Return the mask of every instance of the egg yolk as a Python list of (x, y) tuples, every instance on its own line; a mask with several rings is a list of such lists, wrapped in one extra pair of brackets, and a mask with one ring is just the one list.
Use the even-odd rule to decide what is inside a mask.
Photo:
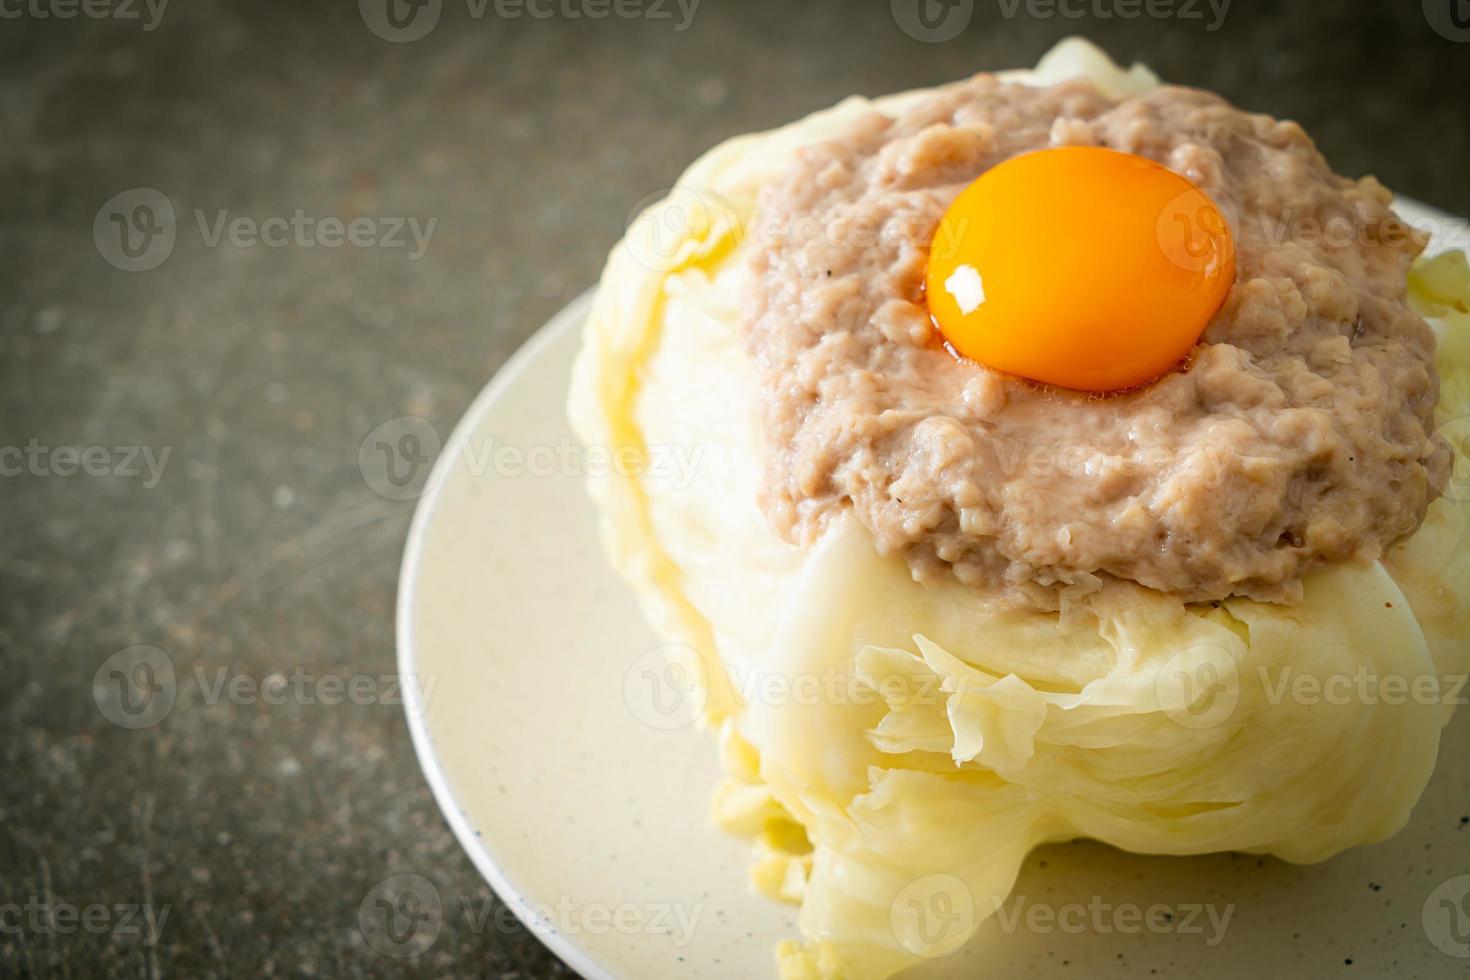
[(1068, 147), (1031, 152), (993, 167), (968, 186), (948, 209), (934, 236), (926, 272), (927, 303), (938, 329), (957, 353), (992, 368), (1044, 383), (1097, 393), (1141, 386), (1165, 373), (1189, 353), (1224, 300), (1235, 276), (1234, 243), (1224, 216), (1207, 195), (1187, 179), (1148, 159), (1098, 147)]

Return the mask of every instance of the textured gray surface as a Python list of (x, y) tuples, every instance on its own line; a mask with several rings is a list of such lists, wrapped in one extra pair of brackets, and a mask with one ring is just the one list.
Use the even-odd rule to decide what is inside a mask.
[[(1470, 49), (1431, 31), (1417, 3), (1235, 3), (1218, 32), (1202, 21), (1034, 18), (982, 0), (959, 39), (929, 44), (906, 37), (883, 1), (841, 4), (703, 0), (685, 30), (676, 4), (669, 19), (506, 19), (450, 0), (429, 36), (401, 45), (376, 37), (352, 3), (176, 1), (157, 22), (140, 2), (107, 19), (42, 17), (65, 8), (31, 0), (0, 21), (0, 447), (34, 447), (21, 473), (0, 479), (0, 905), (109, 907), (70, 932), (41, 918), (0, 934), (0, 976), (555, 975), (565, 969), (503, 915), (476, 929), (460, 911), (490, 898), (434, 808), (395, 704), (323, 704), (316, 680), (361, 677), (359, 694), (391, 701), (393, 591), (411, 504), (374, 493), (357, 465), (358, 446), (380, 422), (414, 414), (446, 431), (501, 361), (557, 309), (591, 283), (634, 204), (669, 184), (688, 161), (721, 137), (779, 123), (857, 91), (872, 94), (944, 81), (980, 68), (1027, 65), (1064, 33), (1087, 32), (1124, 59), (1146, 59), (1168, 78), (1215, 88), (1242, 105), (1300, 119), (1343, 173), (1373, 172), (1399, 191), (1464, 214), (1468, 210)], [(359, 928), (359, 906), (379, 881), (402, 872), (428, 876), (454, 906), (430, 952), (412, 962), (375, 953)], [(438, 221), (422, 257), (407, 248), (209, 243), (219, 211), (258, 221), (299, 211), (307, 218), (368, 216), (364, 235), (387, 234), (392, 216)], [(140, 643), (162, 649), (176, 670), (177, 701), (157, 726), (135, 730), (112, 724), (94, 697), (93, 677), (111, 654)], [(161, 191), (179, 216), (172, 253), (152, 271), (126, 272), (108, 263), (108, 219), (94, 242), (93, 220), (110, 197), (137, 187)], [(155, 943), (132, 932), (122, 904), (168, 909)], [(220, 669), (266, 685), (273, 699), (244, 693), (213, 697)], [(130, 447), (147, 447), (162, 474), (128, 476)], [(94, 447), (85, 471), (47, 448)]]

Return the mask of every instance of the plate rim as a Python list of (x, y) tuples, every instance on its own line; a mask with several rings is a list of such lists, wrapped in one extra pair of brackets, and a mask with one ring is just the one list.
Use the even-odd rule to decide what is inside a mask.
[[(395, 608), (396, 669), (400, 678), (417, 677), (419, 656), (413, 640), (416, 618), (413, 609), (429, 528), (448, 475), (457, 461), (456, 451), (468, 441), (484, 417), (536, 357), (563, 334), (585, 321), (597, 288), (593, 286), (558, 311), (508, 358), (466, 408), (429, 472), (425, 488), (415, 505), (401, 562)], [(519, 901), (524, 893), (492, 855), (490, 849), (472, 827), (451, 788), (428, 729), (426, 692), (421, 684), (405, 682), (403, 703), (410, 739), (421, 770), (440, 811), (465, 853), (499, 898), (540, 942), (580, 975), (591, 980), (617, 979), (573, 942), (536, 917)]]
[[(468, 442), (483, 418), (533, 361), (565, 333), (586, 320), (598, 288), (595, 284), (564, 306), (522, 344), (491, 377), (454, 426), (442, 452), (431, 467), (425, 489), (415, 504), (401, 561), (395, 607), (396, 668), (400, 677), (417, 676), (419, 656), (413, 641), (415, 620), (413, 609), (428, 533), (447, 477), (457, 461), (457, 450)], [(487, 841), (473, 829), (451, 788), (444, 767), (435, 752), (427, 721), (427, 700), (420, 684), (404, 684), (404, 711), (415, 755), (439, 810), (472, 863), (499, 898), (540, 942), (572, 969), (589, 980), (619, 980), (573, 941), (530, 913), (523, 900), (524, 893), (495, 858)], [(1392, 206), (1408, 224), (1426, 219), (1451, 223), (1470, 229), (1470, 220), (1411, 198), (1397, 196)], [(1451, 243), (1449, 247), (1470, 252), (1470, 245)]]

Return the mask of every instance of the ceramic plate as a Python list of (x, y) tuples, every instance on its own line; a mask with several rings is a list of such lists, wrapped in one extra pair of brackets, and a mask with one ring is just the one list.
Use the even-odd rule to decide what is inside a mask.
[[(797, 936), (795, 910), (752, 894), (746, 884), (748, 844), (710, 827), (707, 801), (719, 774), (712, 737), (688, 727), (661, 728), (630, 708), (625, 692), (660, 641), (643, 622), (630, 592), (606, 565), (579, 469), (606, 463), (576, 450), (564, 412), (569, 371), (591, 296), (584, 295), (547, 324), (502, 370), (472, 406), (438, 457), (413, 521), (401, 575), (398, 615), (399, 667), (407, 682), (409, 728), (425, 774), (455, 834), (490, 884), (529, 928), (574, 969), (590, 978), (773, 977), (775, 944)], [(1392, 840), (1307, 868), (1235, 854), (1186, 859), (1137, 856), (1089, 843), (1042, 848), (1027, 862), (1005, 920), (993, 916), (964, 951), (923, 965), (914, 976), (1239, 978), (1244, 976), (1461, 978), (1470, 975), (1470, 876), (1470, 792), (1470, 753), (1448, 749), (1468, 743), (1470, 711), (1461, 711), (1442, 739), (1447, 749), (1409, 826)], [(1400, 204), (1403, 217), (1437, 228), (1442, 244), (1470, 245), (1467, 225), (1416, 205)], [(1170, 911), (1168, 928), (1140, 926), (1136, 917), (1161, 904)]]

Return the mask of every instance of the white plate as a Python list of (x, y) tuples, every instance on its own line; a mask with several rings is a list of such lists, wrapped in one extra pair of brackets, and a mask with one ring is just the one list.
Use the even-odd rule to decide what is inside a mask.
[[(574, 446), (564, 412), (569, 369), (590, 300), (586, 294), (558, 315), (510, 360), (470, 408), (438, 460), (412, 524), (401, 576), (398, 615), (399, 668), (407, 681), (409, 730), (426, 776), (449, 823), (483, 875), (512, 909), (560, 957), (588, 978), (760, 977), (774, 975), (774, 945), (797, 935), (794, 909), (751, 894), (746, 885), (747, 845), (708, 826), (708, 798), (719, 774), (712, 738), (689, 728), (663, 732), (642, 723), (629, 708), (623, 693), (630, 667), (660, 643), (602, 557), (591, 507), (574, 467), (513, 452)], [(1425, 907), (1437, 885), (1470, 870), (1470, 752), (1446, 751), (1409, 827), (1391, 840), (1309, 868), (1229, 854), (1182, 860), (1137, 856), (1089, 843), (1043, 848), (1028, 861), (1015, 894), (1103, 922), (1103, 928), (1004, 929), (995, 917), (960, 954), (924, 965), (922, 976), (1125, 977), (1360, 976), (1465, 977), (1470, 963), (1437, 950)], [(1213, 930), (1201, 913), (1202, 935), (1181, 927), (1159, 934), (1131, 934), (1120, 906), (1167, 904), (1184, 916), (1196, 904), (1232, 914), (1222, 942), (1208, 944)], [(1464, 249), (1470, 238), (1464, 222), (1403, 202), (1398, 211)], [(1445, 746), (1466, 745), (1470, 711), (1461, 711), (1444, 736)]]

